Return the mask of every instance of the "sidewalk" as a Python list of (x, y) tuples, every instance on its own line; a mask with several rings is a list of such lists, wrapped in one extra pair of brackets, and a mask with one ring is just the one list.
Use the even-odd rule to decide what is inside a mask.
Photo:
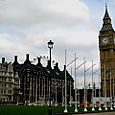
[(99, 113), (88, 113), (84, 114), (86, 113), (82, 114), (71, 114), (74, 115), (115, 115), (115, 112), (101, 112)]

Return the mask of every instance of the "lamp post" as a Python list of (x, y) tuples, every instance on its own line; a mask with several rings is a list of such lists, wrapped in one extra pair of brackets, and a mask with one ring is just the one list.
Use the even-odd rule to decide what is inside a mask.
[(113, 83), (111, 83), (112, 73), (111, 69), (112, 70), (110, 67), (110, 93), (111, 105), (110, 110), (113, 110), (112, 103), (112, 88), (111, 84)]
[[(72, 102), (72, 98), (71, 91), (72, 84), (71, 83), (71, 78), (70, 80), (70, 108), (72, 105), (71, 106)], [(71, 67), (71, 77), (72, 75), (72, 65)]]
[[(94, 90), (94, 83), (95, 83), (93, 79), (93, 74), (97, 73), (98, 72), (99, 86), (100, 84), (99, 91), (99, 101), (101, 98), (101, 91), (100, 93), (101, 87), (101, 83), (100, 79), (101, 81), (100, 76), (100, 68), (98, 69), (94, 72), (93, 71), (93, 66), (92, 69), (92, 102), (93, 108), (92, 106), (92, 111), (95, 111), (94, 104), (94, 99), (93, 101), (94, 96), (94, 92), (95, 92), (95, 98), (96, 96), (96, 89)], [(101, 108), (101, 103), (99, 103), (99, 111), (103, 110)], [(92, 61), (92, 66), (93, 64), (93, 59)]]
[(50, 70), (49, 83), (49, 104), (48, 111), (48, 115), (52, 115), (51, 100), (51, 49), (53, 49), (53, 45), (54, 43), (50, 40), (48, 43), (48, 47), (50, 50), (49, 54), (50, 52)]
[(93, 59), (92, 62), (92, 102), (93, 108), (92, 106), (92, 111), (95, 111), (93, 97), (94, 99), (94, 93), (93, 82), (94, 82), (93, 79)]
[[(86, 72), (90, 69), (92, 68), (93, 71), (93, 67), (95, 64), (94, 65), (92, 60), (92, 66), (87, 69), (86, 70), (85, 63), (84, 64), (84, 101), (85, 103), (84, 112), (87, 112), (87, 107), (86, 109), (87, 105), (87, 98), (86, 89), (87, 91), (86, 86), (86, 82), (85, 84), (86, 80)], [(85, 61), (85, 58), (84, 59)], [(93, 79), (93, 76), (92, 77)]]
[(100, 99), (99, 107), (99, 111), (103, 110), (101, 108), (101, 79), (100, 74), (101, 76), (100, 71), (101, 73), (100, 69), (102, 68), (99, 68), (99, 74), (98, 72), (99, 76), (99, 86), (100, 84), (99, 93), (99, 101)]
[[(87, 62), (85, 61), (82, 63), (78, 66), (77, 66), (76, 70), (77, 68), (77, 72), (78, 74), (78, 69)], [(78, 97), (79, 103), (80, 105), (80, 96)], [(79, 94), (79, 89), (78, 92)], [(75, 107), (75, 109), (76, 109), (76, 108)]]
[[(86, 88), (85, 90), (86, 86), (85, 82), (86, 78), (85, 79), (86, 75), (85, 72), (86, 74), (86, 67), (84, 62), (84, 104), (85, 102), (84, 109), (85, 113), (87, 111), (86, 106), (86, 96), (85, 92), (86, 94)], [(85, 57), (84, 60), (85, 62)]]
[[(76, 59), (75, 62), (75, 110), (73, 111), (78, 112), (78, 110), (77, 105), (78, 101), (77, 88), (77, 82), (76, 69), (78, 70), (78, 68), (82, 66), (86, 61), (85, 61), (76, 68)], [(75, 60), (76, 58), (76, 53), (75, 55)]]
[[(76, 59), (75, 61), (75, 112), (78, 112), (77, 105), (77, 94), (76, 96), (77, 92), (77, 84), (76, 71)], [(75, 54), (75, 60), (76, 58), (76, 52)]]
[(65, 113), (69, 112), (67, 110), (67, 82), (66, 69), (66, 49), (65, 52), (65, 106), (64, 113)]
[(111, 73), (112, 72), (107, 73), (108, 70), (110, 70), (110, 68), (106, 68), (106, 67), (105, 63), (102, 67), (104, 67), (100, 69), (104, 70), (100, 73), (103, 75), (104, 81), (103, 87), (104, 91), (104, 99), (105, 97), (104, 101), (104, 105), (106, 112), (108, 110), (107, 105), (107, 99), (106, 101), (107, 95), (107, 75), (108, 77)]
[(77, 57), (68, 64), (66, 64), (66, 49), (65, 51), (65, 66), (64, 64), (65, 70), (65, 106), (64, 113), (65, 113), (69, 112), (67, 110), (67, 79), (66, 72), (66, 68), (70, 65), (77, 59), (79, 58)]

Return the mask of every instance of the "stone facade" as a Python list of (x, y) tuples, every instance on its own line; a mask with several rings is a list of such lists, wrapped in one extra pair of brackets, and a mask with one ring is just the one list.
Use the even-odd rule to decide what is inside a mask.
[[(101, 82), (102, 96), (106, 96), (105, 95), (108, 97), (110, 96), (114, 97), (115, 95), (115, 84), (114, 86), (115, 82), (115, 32), (113, 28), (111, 23), (111, 19), (109, 15), (107, 7), (106, 6), (105, 13), (103, 20), (103, 25), (100, 31), (99, 36), (99, 45), (100, 55), (101, 71)], [(110, 95), (111, 94), (113, 95)]]
[[(40, 61), (40, 58), (36, 58), (38, 59), (38, 63), (36, 65), (31, 63), (30, 59), (29, 58), (29, 54), (26, 55), (26, 59), (23, 64), (19, 64), (17, 60), (17, 56), (15, 56), (15, 59), (13, 65), (14, 73), (18, 73), (20, 80), (20, 86), (19, 95), (20, 93), (18, 100), (19, 101), (24, 103), (27, 104), (39, 102), (41, 101), (43, 103), (48, 103), (49, 99), (49, 83), (50, 71), (50, 67), (49, 60), (46, 67), (43, 66)], [(62, 103), (64, 95), (64, 91), (65, 75), (65, 68), (62, 72), (58, 67), (58, 63), (55, 63), (57, 64), (53, 67), (55, 68), (51, 68), (51, 97), (52, 103)], [(66, 70), (67, 76), (67, 89), (68, 101), (69, 103), (70, 87), (71, 85), (71, 91), (73, 91), (74, 83), (74, 81), (71, 75)]]
[(19, 83), (18, 85), (19, 82), (18, 75), (16, 79), (14, 76), (13, 67), (11, 62), (9, 63), (5, 62), (5, 58), (2, 58), (2, 63), (0, 63), (0, 100), (1, 104), (3, 102), (13, 102), (14, 100), (15, 88), (19, 89)]

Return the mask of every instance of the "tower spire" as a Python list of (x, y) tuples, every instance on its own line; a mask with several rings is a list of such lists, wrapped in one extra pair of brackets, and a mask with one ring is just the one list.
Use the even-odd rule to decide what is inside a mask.
[[(109, 15), (108, 10), (107, 2), (105, 4), (105, 14), (103, 19), (110, 19), (111, 20)], [(106, 0), (106, 1), (107, 1), (107, 0)]]
[(107, 0), (105, 2), (105, 13), (103, 19), (103, 25), (101, 29), (101, 31), (103, 31), (114, 30), (111, 23), (111, 19), (108, 12)]
[(107, 4), (108, 0), (105, 0), (105, 8), (107, 8)]

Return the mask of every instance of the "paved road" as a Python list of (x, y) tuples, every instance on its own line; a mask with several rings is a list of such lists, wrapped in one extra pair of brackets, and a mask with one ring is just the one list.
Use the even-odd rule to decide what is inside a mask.
[(72, 114), (75, 115), (115, 115), (115, 112), (101, 112), (99, 113), (94, 113), (82, 114)]

